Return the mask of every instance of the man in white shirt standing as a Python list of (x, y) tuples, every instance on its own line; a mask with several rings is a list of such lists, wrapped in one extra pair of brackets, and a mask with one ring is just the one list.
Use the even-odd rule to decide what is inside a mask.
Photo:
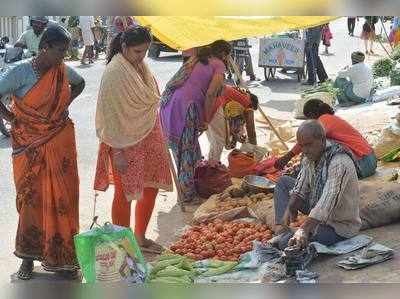
[(93, 30), (95, 26), (94, 20), (94, 16), (80, 16), (79, 21), (79, 25), (81, 29), (83, 42), (85, 47), (85, 49), (81, 60), (81, 64), (86, 64), (86, 58), (88, 58), (89, 59), (89, 63), (93, 63), (94, 53), (94, 34)]
[(339, 105), (344, 106), (350, 106), (358, 104), (364, 103), (369, 96), (371, 95), (371, 91), (373, 87), (373, 76), (371, 68), (364, 63), (365, 57), (364, 53), (360, 52), (353, 52), (351, 56), (352, 62), (352, 66), (347, 67), (343, 70), (339, 72), (334, 86), (340, 89), (340, 93), (338, 96)]

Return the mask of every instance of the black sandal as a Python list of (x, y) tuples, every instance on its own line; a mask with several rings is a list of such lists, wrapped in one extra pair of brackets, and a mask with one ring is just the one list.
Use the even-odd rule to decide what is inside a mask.
[(33, 261), (29, 260), (23, 260), (23, 261), (17, 273), (17, 277), (22, 280), (29, 280), (32, 278), (33, 274), (34, 265)]

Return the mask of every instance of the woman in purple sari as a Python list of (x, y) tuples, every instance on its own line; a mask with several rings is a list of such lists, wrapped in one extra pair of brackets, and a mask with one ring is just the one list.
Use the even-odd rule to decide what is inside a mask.
[(194, 185), (194, 170), (197, 163), (202, 157), (198, 139), (199, 135), (207, 129), (207, 125), (211, 120), (216, 97), (224, 84), (225, 63), (227, 58), (231, 51), (231, 47), (229, 43), (223, 40), (218, 40), (208, 46), (200, 48), (197, 55), (188, 60), (167, 84), (166, 88), (161, 97), (161, 119), (163, 130), (169, 146), (172, 150), (174, 154), (174, 158), (178, 169), (178, 177), (182, 193), (186, 202), (194, 201), (197, 197)]

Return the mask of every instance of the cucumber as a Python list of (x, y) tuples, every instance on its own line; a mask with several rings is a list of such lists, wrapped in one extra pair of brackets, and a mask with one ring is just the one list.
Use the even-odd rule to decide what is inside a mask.
[(177, 277), (186, 276), (190, 276), (194, 273), (190, 273), (192, 272), (186, 270), (180, 269), (174, 266), (169, 266), (164, 269), (159, 271), (156, 276), (159, 277)]
[(151, 274), (155, 274), (162, 270), (167, 268), (169, 266), (173, 266), (178, 264), (185, 258), (181, 256), (180, 257), (173, 259), (168, 259), (157, 262), (153, 269), (151, 270)]

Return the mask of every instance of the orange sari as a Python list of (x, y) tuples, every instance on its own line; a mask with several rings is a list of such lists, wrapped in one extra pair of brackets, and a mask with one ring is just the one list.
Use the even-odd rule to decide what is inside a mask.
[(17, 120), (11, 132), (12, 139), (14, 180), (17, 194), (16, 203), (19, 216), (19, 222), (17, 231), (15, 255), (21, 258), (27, 258), (42, 261), (43, 268), (49, 271), (74, 270), (78, 268), (74, 249), (73, 236), (79, 231), (79, 212), (78, 208), (79, 192), (79, 183), (74, 128), (73, 122), (68, 118), (68, 107), (70, 103), (70, 90), (65, 65), (50, 70), (44, 75), (37, 82), (23, 98), (14, 97), (12, 110)]

